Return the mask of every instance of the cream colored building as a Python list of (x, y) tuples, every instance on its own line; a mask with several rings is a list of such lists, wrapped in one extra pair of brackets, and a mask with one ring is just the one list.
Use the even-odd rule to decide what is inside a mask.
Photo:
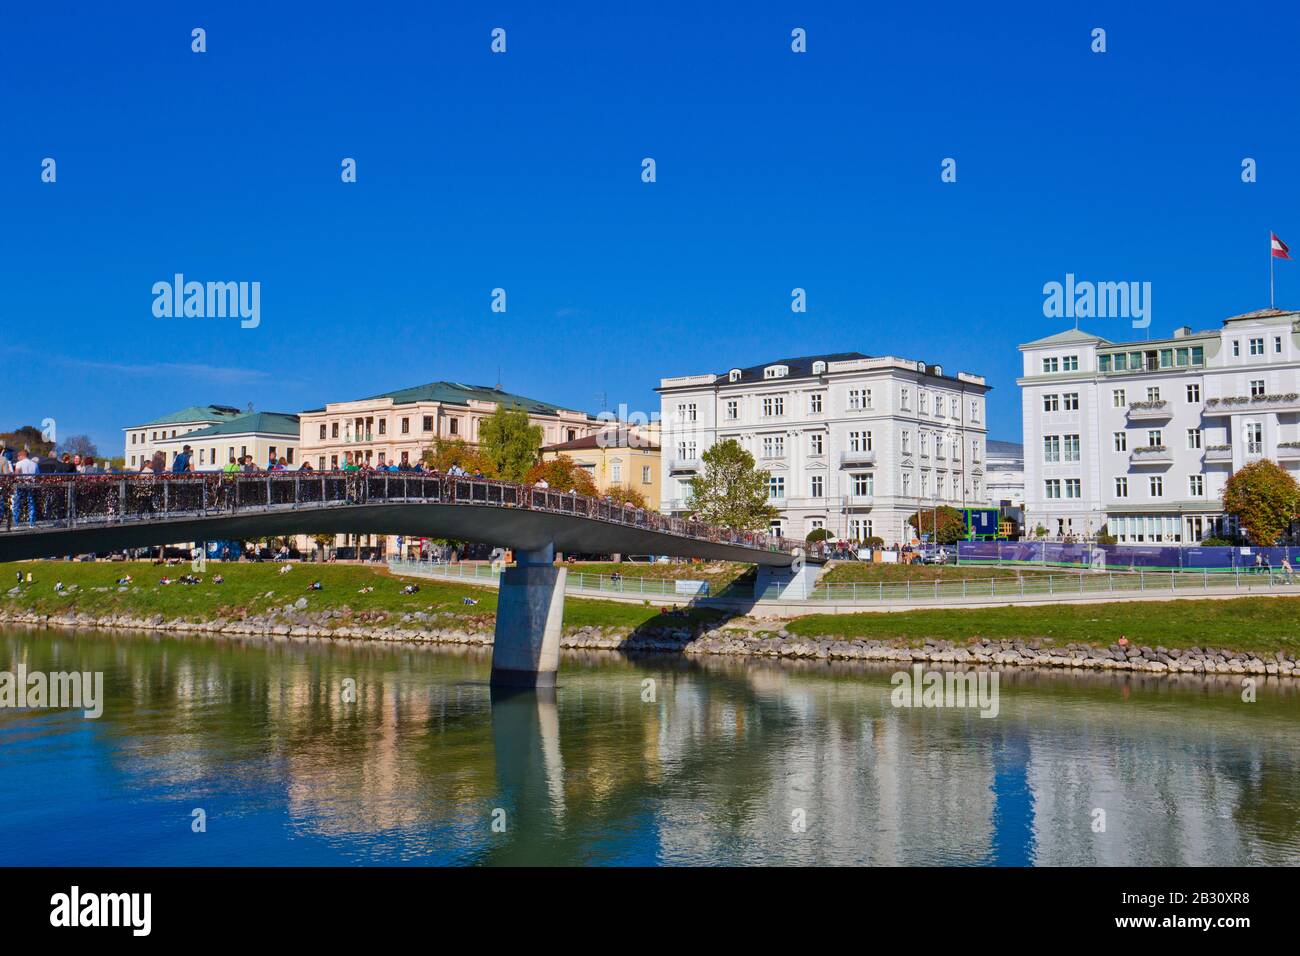
[(299, 417), (293, 414), (268, 412), (245, 414), (195, 431), (181, 433), (177, 437), (157, 442), (157, 448), (166, 453), (169, 467), (187, 443), (192, 447), (191, 465), (194, 471), (220, 471), (232, 458), (237, 461), (250, 454), (256, 467), (265, 468), (272, 459), (285, 458), (287, 467), (296, 469), (301, 463), (297, 450), (300, 430)]
[(319, 470), (334, 470), (343, 466), (350, 451), (357, 462), (374, 465), (418, 463), (438, 439), (458, 439), (477, 445), (482, 421), (502, 405), (527, 411), (531, 422), (543, 428), (542, 446), (572, 441), (594, 434), (602, 424), (583, 412), (559, 408), (553, 404), (511, 394), (495, 388), (442, 381), (386, 393), (359, 400), (332, 403), (300, 414), (300, 456)]
[(189, 407), (140, 424), (124, 428), (124, 462), (127, 470), (138, 470), (160, 450), (165, 450), (168, 456), (167, 462), (169, 467), (182, 445), (171, 445), (170, 440), (243, 416), (248, 412), (235, 407), (223, 405), (206, 405)]
[(598, 490), (602, 493), (617, 485), (639, 492), (646, 499), (648, 509), (658, 510), (661, 460), (658, 422), (644, 428), (606, 428), (596, 434), (541, 448), (542, 461), (550, 461), (566, 455), (590, 474)]

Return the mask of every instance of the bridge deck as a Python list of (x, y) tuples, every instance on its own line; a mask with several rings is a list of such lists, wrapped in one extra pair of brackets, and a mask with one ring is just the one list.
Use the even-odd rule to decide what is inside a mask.
[(285, 534), (399, 534), (457, 539), (528, 550), (551, 544), (559, 551), (694, 556), (775, 566), (790, 566), (801, 554), (801, 542), (753, 532), (740, 532), (621, 505), (610, 500), (497, 481), (410, 473), (273, 472), (249, 474), (52, 476), (0, 478), (0, 560), (107, 551), (177, 542), (256, 538)]

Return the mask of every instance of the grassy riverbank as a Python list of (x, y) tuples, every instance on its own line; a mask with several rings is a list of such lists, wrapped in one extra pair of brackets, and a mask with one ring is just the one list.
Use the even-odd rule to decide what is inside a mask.
[(963, 642), (976, 638), (1001, 639), (1052, 638), (1058, 646), (1072, 642), (1109, 645), (1123, 637), (1136, 644), (1174, 648), (1211, 647), (1270, 654), (1280, 650), (1294, 655), (1300, 652), (1300, 597), (1249, 597), (1223, 600), (1179, 600), (1159, 602), (1108, 603), (911, 611), (907, 612), (808, 616), (788, 622), (788, 631), (803, 636), (918, 641), (929, 638)]
[[(492, 629), (498, 603), (495, 589), (448, 582), (393, 576), (384, 565), (303, 564), (282, 575), (280, 564), (209, 564), (200, 584), (160, 584), (163, 576), (174, 579), (192, 573), (189, 564), (167, 567), (145, 562), (92, 563), (48, 561), (0, 564), (0, 609), (48, 614), (81, 613), (97, 616), (124, 614), (200, 621), (254, 616), (305, 597), (309, 611), (343, 611), (349, 623), (390, 623), (404, 614), (422, 612), (482, 630)], [(566, 627), (601, 626), (653, 629), (662, 619), (660, 608), (634, 604), (569, 598), (565, 602)], [(15, 574), (33, 574), (33, 583), (16, 584)], [(401, 594), (402, 587), (413, 582), (421, 589), (413, 595)], [(116, 582), (128, 574), (134, 579), (123, 590)], [(719, 618), (715, 612), (693, 611), (692, 616)], [(323, 585), (320, 591), (308, 590), (315, 580)], [(220, 585), (212, 582), (217, 574), (225, 579)], [(54, 588), (60, 581), (66, 587), (62, 593)], [(17, 585), (18, 594), (7, 593)], [(478, 603), (465, 604), (466, 597)]]

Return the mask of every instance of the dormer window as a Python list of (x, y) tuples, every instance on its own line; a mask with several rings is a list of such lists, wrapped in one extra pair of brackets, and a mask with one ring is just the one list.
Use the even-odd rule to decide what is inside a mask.
[(827, 365), (825, 361), (819, 360), (812, 363), (812, 374), (817, 375), (824, 374), (826, 371)]
[(742, 371), (738, 368), (733, 368), (729, 373), (728, 378), (729, 382), (739, 382), (741, 379)]
[(772, 379), (784, 377), (788, 376), (788, 367), (783, 365), (775, 365), (764, 368), (764, 379)]

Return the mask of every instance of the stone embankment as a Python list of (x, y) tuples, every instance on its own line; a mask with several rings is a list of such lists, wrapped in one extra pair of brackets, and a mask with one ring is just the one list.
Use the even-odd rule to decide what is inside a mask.
[[(986, 665), (1145, 672), (1153, 674), (1250, 674), (1300, 678), (1300, 662), (1280, 650), (1269, 657), (1208, 646), (1184, 649), (1132, 644), (1103, 647), (1071, 642), (1060, 647), (1049, 639), (957, 642), (934, 640), (915, 646), (889, 641), (804, 637), (782, 630), (761, 629), (754, 621), (734, 620), (723, 626), (702, 629), (666, 622), (653, 630), (629, 632), (621, 628), (584, 627), (567, 631), (560, 642), (565, 649), (834, 661), (921, 662), (972, 667)], [(121, 614), (98, 617), (86, 614), (47, 615), (18, 611), (0, 612), (0, 623), (32, 626), (221, 634), (295, 640), (327, 639), (368, 640), (490, 647), (494, 635), (480, 623), (468, 623), (450, 616), (416, 612), (393, 622), (337, 610), (309, 612), (297, 604), (267, 615), (205, 622), (166, 619), (160, 614), (144, 617)]]

